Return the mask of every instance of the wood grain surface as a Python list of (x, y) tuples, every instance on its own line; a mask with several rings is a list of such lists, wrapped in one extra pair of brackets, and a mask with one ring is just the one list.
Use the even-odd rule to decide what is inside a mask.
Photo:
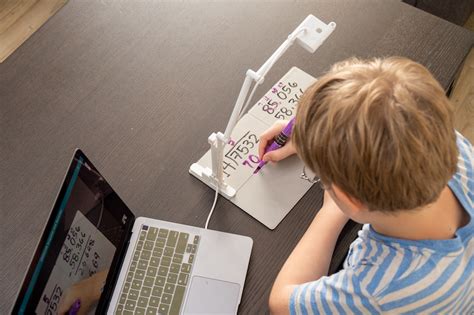
[(474, 49), (472, 49), (466, 58), (459, 76), (454, 83), (452, 92), (450, 98), (455, 108), (454, 120), (455, 128), (460, 132), (472, 143), (474, 143)]
[(65, 4), (67, 0), (2, 0), (0, 3), (0, 63), (2, 62), (22, 44), (37, 30), (53, 15)]
[[(207, 138), (211, 132), (223, 130), (229, 117), (247, 69), (257, 69), (310, 12), (326, 22), (335, 21), (338, 27), (326, 43), (313, 55), (294, 45), (276, 65), (254, 97), (257, 101), (292, 65), (318, 77), (333, 63), (351, 56), (363, 57), (401, 55), (409, 57), (426, 65), (446, 89), (450, 87), (458, 69), (474, 42), (474, 35), (468, 31), (397, 1), (350, 1), (182, 2), (88, 0), (69, 2), (0, 66), (0, 195), (1, 221), (0, 283), (1, 287), (0, 314), (6, 314), (13, 303), (75, 147), (83, 149), (135, 214), (203, 227), (213, 199), (213, 192), (188, 173), (188, 167), (208, 149)], [(210, 228), (250, 236), (255, 241), (239, 313), (244, 314), (266, 314), (269, 291), (278, 271), (321, 205), (321, 191), (314, 186), (273, 232), (223, 198), (219, 199)], [(335, 266), (343, 260), (352, 233), (345, 233), (336, 254)]]

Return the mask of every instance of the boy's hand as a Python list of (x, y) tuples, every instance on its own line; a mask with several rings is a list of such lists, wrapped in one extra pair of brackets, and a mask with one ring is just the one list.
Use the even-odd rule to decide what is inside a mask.
[(280, 120), (276, 122), (260, 136), (259, 147), (259, 159), (268, 162), (276, 162), (281, 160), (291, 155), (296, 153), (296, 149), (295, 149), (291, 140), (286, 143), (283, 147), (279, 149), (265, 154), (265, 148), (271, 144), (276, 136), (281, 132), (288, 123), (289, 122)]
[(78, 314), (87, 314), (95, 303), (99, 301), (102, 292), (102, 288), (105, 282), (108, 273), (108, 269), (99, 272), (88, 278), (82, 280), (75, 284), (71, 287), (67, 289), (61, 300), (59, 307), (58, 314), (67, 314), (74, 303), (78, 298), (81, 302), (81, 305)]

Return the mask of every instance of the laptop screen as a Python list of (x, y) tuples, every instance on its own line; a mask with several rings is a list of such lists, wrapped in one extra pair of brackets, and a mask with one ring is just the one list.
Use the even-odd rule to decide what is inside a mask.
[(15, 305), (14, 312), (22, 313), (55, 314), (62, 310), (69, 310), (72, 305), (81, 303), (81, 311), (87, 308), (91, 314), (96, 310), (102, 290), (106, 282), (113, 280), (113, 272), (109, 274), (110, 269), (117, 272), (121, 257), (125, 251), (125, 245), (134, 220), (133, 215), (123, 202), (80, 150), (77, 149), (35, 254)]

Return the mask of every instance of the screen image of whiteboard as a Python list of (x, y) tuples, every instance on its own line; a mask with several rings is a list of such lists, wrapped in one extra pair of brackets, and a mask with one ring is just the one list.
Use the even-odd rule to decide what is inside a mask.
[[(62, 247), (50, 276), (42, 294), (42, 298), (36, 308), (36, 313), (41, 314), (56, 314), (60, 299), (65, 293), (67, 289), (71, 287), (76, 283), (91, 276), (97, 272), (109, 267), (112, 261), (116, 248), (80, 211), (77, 211)], [(95, 314), (94, 309), (87, 314)]]
[[(296, 113), (296, 109), (299, 99), (303, 93), (317, 79), (294, 66), (238, 121), (231, 135), (231, 139), (225, 147), (223, 161), (224, 178), (225, 182), (236, 190), (236, 195), (229, 200), (270, 229), (275, 228), (310, 188), (312, 184), (299, 178), (303, 167), (301, 160), (295, 155), (274, 164), (268, 162), (256, 175), (252, 174), (259, 163), (258, 154), (258, 144), (260, 135), (278, 120), (290, 120)], [(203, 167), (212, 168), (210, 149), (197, 163)]]

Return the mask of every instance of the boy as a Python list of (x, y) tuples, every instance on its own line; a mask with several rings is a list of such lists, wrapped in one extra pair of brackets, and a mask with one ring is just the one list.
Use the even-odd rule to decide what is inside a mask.
[[(269, 302), (272, 313), (322, 313), (327, 314), (428, 313), (473, 314), (474, 240), (473, 204), (474, 194), (473, 148), (467, 140), (454, 130), (452, 107), (439, 84), (423, 65), (403, 58), (363, 61), (353, 59), (337, 64), (307, 90), (300, 101), (291, 141), (279, 150), (263, 155), (264, 147), (282, 129), (283, 124), (277, 124), (262, 134), (259, 149), (260, 157), (267, 161), (277, 161), (296, 152), (308, 168), (318, 175), (322, 187), (325, 191), (323, 205), (308, 229), (282, 268), (273, 286)], [(351, 246), (342, 271), (327, 277), (330, 260), (338, 235), (349, 218), (365, 225)]]

